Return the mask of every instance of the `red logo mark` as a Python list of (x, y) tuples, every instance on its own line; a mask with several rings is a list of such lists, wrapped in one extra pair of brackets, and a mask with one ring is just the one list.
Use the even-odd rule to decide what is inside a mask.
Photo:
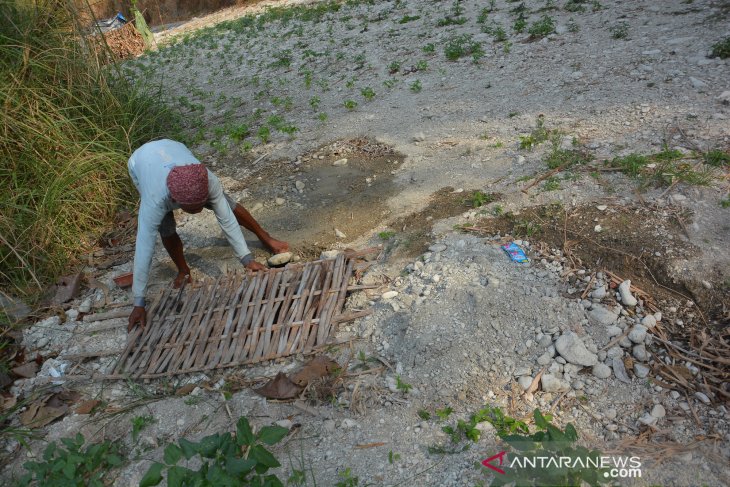
[(492, 460), (499, 459), (499, 466), (503, 466), (504, 458), (507, 452), (503, 451), (499, 453), (482, 461), (482, 465), (491, 469), (501, 474), (505, 474), (505, 471), (500, 468), (496, 466), (491, 464)]

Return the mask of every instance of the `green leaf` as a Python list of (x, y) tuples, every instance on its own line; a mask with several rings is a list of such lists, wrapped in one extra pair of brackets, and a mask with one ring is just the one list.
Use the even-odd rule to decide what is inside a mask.
[(200, 442), (198, 446), (198, 453), (205, 458), (214, 458), (219, 445), (220, 437), (217, 433), (203, 438)]
[(123, 463), (121, 459), (118, 455), (113, 454), (108, 456), (107, 457), (107, 463), (112, 466), (119, 466)]
[(257, 464), (257, 460), (251, 458), (247, 459), (241, 459), (231, 456), (226, 459), (226, 470), (233, 475), (238, 476), (249, 473)]
[(167, 487), (181, 487), (184, 485), (193, 485), (192, 480), (200, 476), (198, 473), (184, 467), (178, 466), (173, 466), (168, 468), (167, 473)]
[(255, 459), (259, 463), (271, 468), (275, 468), (280, 466), (280, 463), (276, 459), (270, 452), (260, 445), (257, 445), (251, 448), (249, 456)]
[(270, 445), (274, 445), (287, 435), (289, 431), (288, 429), (280, 426), (268, 426), (261, 428), (257, 435), (258, 440), (266, 444)]
[(566, 426), (565, 430), (565, 434), (568, 439), (572, 441), (577, 441), (578, 437), (577, 431), (576, 430), (572, 423), (568, 423)]
[(198, 453), (198, 444), (197, 444), (183, 438), (178, 441), (178, 443), (186, 460), (188, 460), (194, 456)]
[(63, 473), (66, 478), (70, 479), (74, 479), (74, 478), (76, 471), (76, 466), (72, 463), (66, 463), (63, 469)]
[(171, 465), (175, 465), (179, 461), (182, 456), (182, 451), (177, 445), (173, 444), (169, 444), (164, 451), (164, 460), (166, 464)]
[(237, 423), (237, 432), (236, 439), (238, 445), (244, 445), (253, 446), (255, 439), (253, 433), (247, 418), (241, 417)]
[(49, 461), (52, 459), (55, 452), (57, 448), (57, 446), (55, 442), (51, 442), (46, 448), (43, 454), (43, 459), (47, 461)]
[(542, 414), (539, 409), (535, 408), (534, 413), (535, 425), (540, 429), (546, 429), (548, 426), (548, 422)]
[(162, 477), (161, 472), (165, 466), (161, 463), (155, 462), (150, 467), (140, 482), (139, 487), (149, 487), (158, 485), (162, 481)]

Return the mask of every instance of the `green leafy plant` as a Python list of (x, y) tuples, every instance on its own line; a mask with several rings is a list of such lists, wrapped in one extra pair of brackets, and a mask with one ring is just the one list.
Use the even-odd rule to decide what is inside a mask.
[(588, 0), (570, 0), (566, 2), (563, 8), (569, 12), (586, 12), (586, 5), (588, 2)]
[(722, 59), (726, 59), (726, 58), (730, 57), (730, 36), (729, 36), (713, 45), (711, 53), (712, 57), (718, 57)]
[[(168, 486), (211, 485), (284, 486), (276, 475), (266, 473), (271, 469), (279, 467), (280, 463), (263, 445), (274, 445), (287, 435), (289, 429), (277, 426), (264, 426), (255, 435), (246, 417), (241, 417), (237, 423), (235, 436), (228, 432), (206, 436), (198, 442), (192, 442), (183, 438), (176, 443), (168, 444), (164, 451), (163, 463), (155, 462), (150, 466), (140, 483), (140, 487), (148, 487), (160, 484), (165, 473)], [(178, 465), (182, 459), (188, 461), (194, 458), (200, 465), (197, 470)]]
[(560, 183), (558, 179), (558, 178), (553, 176), (553, 177), (546, 179), (542, 186), (544, 191), (553, 191), (561, 189)]
[(51, 442), (43, 452), (43, 461), (30, 461), (25, 463), (24, 468), (29, 472), (19, 479), (19, 485), (27, 486), (31, 485), (67, 487), (100, 487), (107, 485), (104, 481), (107, 472), (112, 468), (121, 466), (123, 462), (119, 452), (118, 444), (109, 441), (87, 445), (84, 449), (85, 437), (79, 433), (73, 438), (64, 438), (60, 440), (63, 446), (58, 446), (55, 442)]
[(513, 29), (515, 33), (522, 33), (527, 27), (527, 20), (523, 13), (520, 13), (518, 17), (516, 19), (513, 25)]
[(394, 464), (396, 461), (400, 460), (401, 456), (400, 454), (396, 453), (395, 453), (391, 450), (390, 450), (388, 455), (388, 459), (390, 464)]
[(431, 414), (427, 411), (423, 409), (422, 409), (417, 412), (417, 413), (420, 419), (421, 418), (423, 420), (428, 420), (431, 418)]
[(472, 36), (468, 34), (461, 34), (463, 35), (454, 36), (447, 40), (444, 51), (446, 58), (451, 61), (455, 61), (467, 55), (471, 55), (475, 61), (484, 56), (484, 51), (480, 43), (473, 40)]
[[(579, 437), (574, 426), (569, 422), (563, 431), (551, 423), (552, 416), (541, 414), (537, 408), (533, 414), (536, 431), (530, 435), (527, 425), (512, 433), (496, 427), (498, 436), (512, 448), (511, 462), (538, 457), (552, 457), (584, 460), (588, 458), (600, 464), (601, 451), (591, 450), (584, 447), (575, 445)], [(521, 462), (522, 468), (505, 468), (505, 474), (493, 477), (492, 486), (518, 485), (559, 485), (569, 487), (577, 487), (583, 485), (598, 486), (607, 481), (604, 475), (608, 470), (586, 466), (581, 467), (577, 465), (573, 468), (546, 468), (527, 462)]]
[(309, 101), (310, 106), (313, 110), (317, 110), (321, 102), (320, 98), (317, 96), (312, 96)]
[(422, 90), (422, 86), (420, 80), (414, 80), (409, 86), (410, 91), (414, 93), (418, 93)]
[(711, 150), (704, 154), (704, 160), (705, 164), (717, 167), (728, 166), (730, 165), (730, 153), (715, 149), (716, 150)]
[(424, 71), (428, 70), (428, 62), (424, 60), (420, 60), (416, 63), (415, 67), (416, 71)]
[(405, 382), (401, 379), (400, 375), (396, 375), (396, 389), (401, 391), (405, 393), (407, 393), (412, 389), (412, 385)]
[(723, 208), (730, 208), (730, 193), (727, 197), (720, 201), (720, 206)]
[(537, 39), (542, 38), (546, 36), (555, 32), (555, 27), (554, 20), (549, 16), (545, 14), (537, 21), (532, 24), (528, 30), (529, 35), (533, 39)]
[(258, 138), (260, 139), (263, 144), (267, 144), (270, 140), (271, 132), (268, 126), (265, 125), (260, 127), (257, 133)]
[(348, 99), (346, 100), (345, 100), (343, 104), (344, 104), (345, 108), (351, 111), (355, 109), (358, 105), (354, 100)]
[(641, 169), (650, 163), (649, 157), (639, 154), (633, 153), (622, 157), (617, 157), (609, 162), (609, 166), (620, 168), (624, 174), (635, 177), (639, 176)]
[(400, 24), (404, 24), (412, 21), (419, 20), (421, 17), (417, 15), (415, 16), (404, 15), (398, 22)]
[(608, 29), (614, 39), (627, 39), (629, 34), (629, 25), (625, 22), (619, 22)]
[(137, 441), (141, 432), (149, 426), (153, 424), (157, 421), (153, 416), (149, 415), (139, 416), (134, 417), (131, 421), (132, 425), (132, 439), (135, 443)]
[(449, 407), (445, 407), (445, 408), (435, 410), (435, 413), (437, 417), (441, 420), (446, 420), (453, 412), (453, 408)]
[(400, 70), (401, 64), (399, 61), (392, 61), (388, 66), (388, 70), (389, 74), (392, 74), (396, 73)]
[(425, 53), (431, 54), (435, 52), (435, 46), (433, 43), (429, 43), (422, 47), (422, 51)]
[(525, 136), (519, 136), (520, 140), (520, 148), (530, 150), (536, 146), (548, 140), (552, 132), (544, 126), (544, 118), (541, 114), (537, 119), (535, 128), (531, 132), (531, 133)]
[(353, 475), (351, 470), (349, 467), (337, 474), (342, 479), (336, 483), (335, 482), (335, 487), (359, 487), (359, 477)]
[(366, 100), (371, 101), (376, 95), (375, 91), (370, 87), (366, 87), (361, 89), (361, 94)]
[(378, 233), (378, 237), (383, 240), (388, 240), (395, 236), (397, 232), (391, 231), (384, 231)]
[(238, 143), (242, 141), (245, 137), (249, 135), (250, 131), (249, 126), (245, 124), (242, 124), (232, 127), (229, 133), (229, 137), (235, 142)]
[(561, 149), (557, 146), (554, 146), (553, 150), (549, 153), (545, 159), (545, 163), (549, 169), (555, 169), (562, 166), (564, 170), (577, 165), (581, 165), (589, 162), (594, 158), (591, 154), (582, 150), (571, 150)]
[(495, 196), (490, 193), (485, 193), (479, 190), (475, 190), (467, 201), (473, 208), (477, 208), (490, 203), (495, 200)]

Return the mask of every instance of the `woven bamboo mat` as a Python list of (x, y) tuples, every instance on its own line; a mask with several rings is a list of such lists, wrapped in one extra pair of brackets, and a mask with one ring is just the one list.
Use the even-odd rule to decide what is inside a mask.
[(148, 311), (147, 325), (143, 331), (138, 328), (132, 333), (112, 375), (117, 377), (154, 378), (254, 363), (308, 351), (327, 343), (335, 325), (369, 314), (371, 310), (342, 314), (347, 291), (365, 287), (349, 285), (351, 275), (370, 264), (357, 259), (371, 250), (338, 255), (336, 259), (323, 260), (250, 274), (238, 272), (191, 285), (179, 290), (168, 289), (159, 295)]

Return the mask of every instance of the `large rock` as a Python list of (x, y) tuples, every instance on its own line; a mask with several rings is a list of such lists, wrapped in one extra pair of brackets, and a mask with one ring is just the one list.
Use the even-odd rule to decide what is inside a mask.
[(541, 378), (541, 387), (544, 392), (564, 392), (570, 390), (570, 384), (566, 381), (554, 375), (550, 374), (543, 374)]
[(642, 325), (634, 325), (628, 334), (628, 338), (634, 343), (638, 344), (643, 343), (646, 337), (647, 333), (647, 328)]
[(605, 379), (611, 376), (612, 372), (610, 367), (602, 363), (597, 363), (599, 364), (594, 365), (592, 371), (593, 375), (601, 379)]
[(581, 339), (574, 332), (570, 332), (559, 337), (555, 344), (556, 349), (559, 354), (569, 362), (575, 364), (585, 366), (592, 366), (598, 364), (598, 359), (597, 355), (589, 351)]
[(588, 317), (592, 320), (600, 324), (605, 325), (610, 325), (614, 323), (618, 318), (619, 314), (608, 308), (602, 305), (598, 304), (594, 304), (592, 309), (588, 313)]

